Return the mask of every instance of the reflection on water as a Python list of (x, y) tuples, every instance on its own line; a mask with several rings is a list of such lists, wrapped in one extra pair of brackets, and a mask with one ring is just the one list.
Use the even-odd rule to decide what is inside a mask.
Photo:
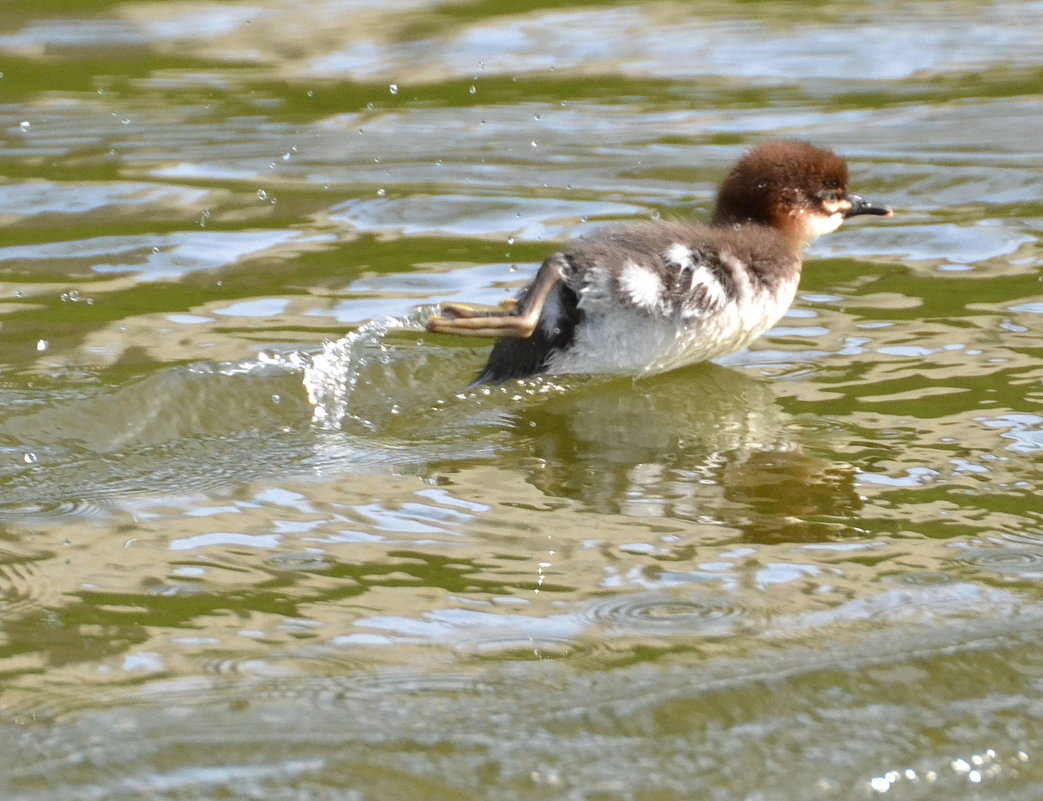
[[(244, 5), (115, 2), (80, 9), (9, 2), (0, 13), (0, 727), (0, 796), (21, 801), (156, 799), (570, 798), (842, 799), (1036, 798), (1043, 776), (1037, 751), (1041, 556), (1040, 180), (1039, 3), (651, 3), (604, 6), (329, 2)], [(432, 303), (464, 299), (495, 303), (515, 292), (558, 241), (612, 220), (705, 214), (721, 172), (745, 146), (771, 138), (806, 138), (846, 155), (860, 187), (897, 208), (887, 229), (851, 226), (814, 247), (791, 315), (748, 353), (640, 381), (563, 377), (468, 389), (487, 346), (418, 330)]]
[(847, 519), (860, 507), (850, 466), (825, 462), (803, 452), (800, 427), (778, 407), (771, 384), (730, 369), (710, 364), (639, 382), (594, 383), (532, 406), (518, 415), (517, 434), (536, 461), (529, 479), (545, 493), (579, 499), (598, 511), (652, 519), (713, 520), (737, 525), (750, 541), (795, 541), (836, 536), (839, 531), (812, 522), (821, 515)]

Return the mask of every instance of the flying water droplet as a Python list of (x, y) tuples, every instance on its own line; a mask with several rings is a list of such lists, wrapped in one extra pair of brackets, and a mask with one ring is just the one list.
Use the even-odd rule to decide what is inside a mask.
[(399, 88), (396, 83), (391, 83), (389, 87), (390, 94), (394, 95), (398, 95)]

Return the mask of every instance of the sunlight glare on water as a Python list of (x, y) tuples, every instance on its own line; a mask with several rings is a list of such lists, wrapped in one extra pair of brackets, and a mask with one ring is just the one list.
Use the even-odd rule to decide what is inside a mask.
[[(7, 3), (0, 10), (0, 793), (5, 801), (428, 799), (1039, 799), (1043, 773), (1039, 752), (1043, 557), (1040, 278), (1043, 6), (1034, 0), (946, 3), (739, 2), (582, 4), (271, 2), (257, 5), (112, 0), (94, 4)], [(444, 301), (494, 305), (516, 294), (560, 243), (615, 221), (706, 217), (722, 174), (745, 148), (772, 139), (808, 139), (848, 158), (853, 191), (894, 207), (894, 219), (854, 220), (810, 248), (797, 300), (784, 320), (745, 353), (643, 379), (563, 376), (472, 388), (490, 343), (424, 332), (423, 320)]]

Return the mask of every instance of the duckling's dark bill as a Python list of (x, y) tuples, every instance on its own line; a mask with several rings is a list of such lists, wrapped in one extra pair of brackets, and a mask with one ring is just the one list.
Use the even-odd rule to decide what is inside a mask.
[(845, 219), (860, 215), (876, 215), (889, 217), (893, 216), (893, 212), (891, 208), (877, 203), (857, 195), (852, 194), (848, 194), (847, 198), (851, 203), (851, 207), (844, 214)]

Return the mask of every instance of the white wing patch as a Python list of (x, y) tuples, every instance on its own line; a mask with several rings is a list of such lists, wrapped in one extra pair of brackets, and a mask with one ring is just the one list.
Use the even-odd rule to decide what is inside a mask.
[(619, 278), (619, 286), (622, 291), (631, 301), (637, 307), (652, 311), (661, 309), (663, 304), (664, 288), (662, 281), (655, 273), (629, 260), (624, 266)]
[(675, 264), (682, 270), (694, 268), (695, 265), (692, 250), (688, 247), (680, 243), (676, 243), (668, 247), (664, 255), (668, 263)]
[(681, 306), (682, 317), (690, 319), (704, 316), (719, 309), (728, 303), (730, 299), (718, 276), (704, 264), (696, 262), (694, 253), (690, 248), (680, 243), (675, 243), (665, 250), (664, 256), (669, 263), (678, 267), (677, 288), (682, 293)]

